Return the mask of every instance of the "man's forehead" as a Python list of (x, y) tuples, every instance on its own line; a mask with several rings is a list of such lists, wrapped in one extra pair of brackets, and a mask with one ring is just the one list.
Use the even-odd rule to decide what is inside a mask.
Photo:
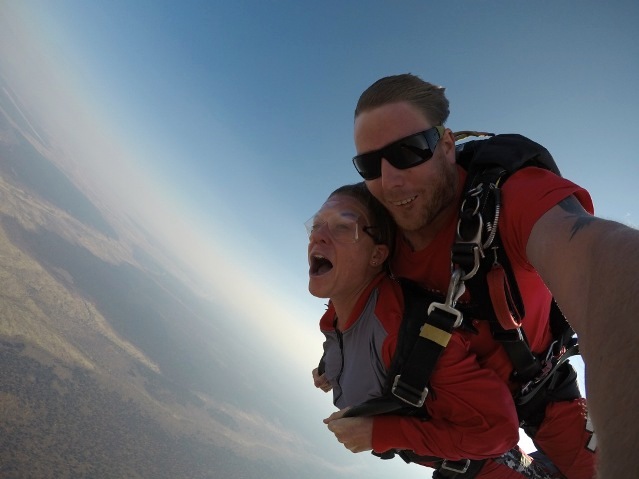
[(354, 128), (354, 137), (356, 149), (359, 154), (379, 149), (399, 139), (425, 130), (433, 126), (429, 120), (415, 107), (407, 102), (400, 102), (383, 105), (363, 112), (355, 119)]

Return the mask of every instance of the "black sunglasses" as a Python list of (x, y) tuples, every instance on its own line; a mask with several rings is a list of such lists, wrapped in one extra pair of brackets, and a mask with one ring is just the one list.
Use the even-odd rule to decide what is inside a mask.
[(353, 158), (353, 163), (359, 174), (366, 180), (372, 180), (381, 177), (381, 162), (382, 158), (386, 159), (393, 167), (400, 169), (406, 169), (416, 166), (425, 162), (432, 157), (439, 140), (443, 135), (445, 130), (444, 126), (436, 126), (429, 129), (406, 137), (389, 144), (380, 149), (358, 155)]

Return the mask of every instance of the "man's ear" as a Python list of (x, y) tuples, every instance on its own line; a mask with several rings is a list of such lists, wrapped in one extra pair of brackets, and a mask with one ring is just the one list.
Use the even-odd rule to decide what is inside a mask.
[(371, 256), (371, 265), (375, 266), (380, 265), (384, 263), (388, 257), (389, 253), (389, 249), (387, 245), (375, 245), (373, 252)]
[(449, 161), (456, 162), (455, 143), (455, 138), (453, 132), (449, 128), (445, 128), (444, 134), (440, 140), (444, 144), (442, 144), (445, 156)]

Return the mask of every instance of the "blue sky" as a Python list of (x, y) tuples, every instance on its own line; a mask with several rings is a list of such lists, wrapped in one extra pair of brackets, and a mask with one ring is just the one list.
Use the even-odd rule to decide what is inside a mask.
[[(6, 0), (0, 4), (1, 57), (16, 84), (50, 122), (61, 147), (76, 159), (78, 169), (111, 201), (144, 224), (177, 255), (192, 266), (205, 292), (226, 299), (267, 340), (275, 330), (285, 332), (288, 342), (278, 344), (278, 353), (291, 367), (290, 376), (304, 400), (317, 402), (316, 422), (333, 410), (328, 398), (311, 389), (310, 371), (322, 347), (317, 325), (324, 303), (307, 293), (306, 235), (303, 225), (335, 187), (360, 180), (351, 164), (353, 108), (361, 91), (381, 76), (409, 71), (445, 87), (451, 103), (450, 129), (521, 133), (545, 145), (552, 152), (564, 175), (591, 190), (597, 214), (635, 226), (639, 224), (638, 165), (636, 152), (639, 70), (639, 4), (635, 1), (490, 1), (316, 2), (247, 0), (234, 2), (143, 0), (80, 1)], [(424, 474), (400, 464), (403, 473)]]

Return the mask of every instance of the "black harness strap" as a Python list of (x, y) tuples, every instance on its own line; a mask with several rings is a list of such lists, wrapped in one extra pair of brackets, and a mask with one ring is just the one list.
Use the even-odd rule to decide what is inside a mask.
[[(521, 383), (525, 383), (537, 377), (543, 369), (541, 363), (530, 349), (524, 331), (518, 326), (525, 313), (523, 302), (509, 261), (505, 253), (498, 231), (498, 224), (501, 206), (500, 187), (510, 174), (526, 166), (538, 166), (560, 175), (559, 169), (547, 149), (520, 135), (499, 135), (488, 140), (472, 141), (457, 146), (457, 161), (468, 170), (468, 174), (458, 227), (458, 238), (452, 249), (452, 263), (462, 269), (466, 274), (464, 278), (474, 300), (478, 305), (481, 318), (489, 321), (493, 337), (503, 345), (513, 365), (513, 379)], [(496, 286), (486, 279), (495, 272), (497, 267), (503, 269), (504, 282), (501, 293), (507, 306), (500, 309), (494, 303), (495, 292), (489, 289)], [(553, 333), (563, 337), (572, 333), (565, 319), (553, 301), (550, 323), (555, 325)], [(509, 320), (504, 318), (505, 313), (509, 315)]]
[[(397, 398), (411, 406), (422, 407), (428, 394), (428, 384), (441, 354), (446, 347), (455, 328), (461, 326), (463, 318), (462, 313), (454, 308), (454, 304), (447, 298), (446, 302), (432, 302), (428, 307), (426, 316), (419, 330), (409, 355), (399, 374), (394, 376), (391, 392)], [(415, 288), (416, 285), (404, 282), (404, 292), (409, 288)], [(405, 303), (411, 300), (406, 298), (415, 297), (415, 291), (405, 295)], [(423, 310), (410, 313), (423, 315)], [(414, 301), (408, 306), (412, 309), (416, 305)]]
[(461, 459), (463, 460), (453, 461), (443, 460), (439, 468), (434, 471), (433, 475), (433, 479), (471, 479), (477, 476), (485, 464), (486, 460), (479, 460)]
[[(398, 451), (396, 452), (406, 463), (415, 462), (435, 468), (432, 478), (437, 479), (474, 479), (479, 473), (488, 459), (475, 460), (469, 459), (462, 459), (453, 461), (438, 459), (428, 456), (420, 456), (410, 451)], [(495, 462), (501, 464), (513, 470), (521, 475), (522, 479), (554, 479), (557, 477), (544, 466), (541, 461), (533, 460), (525, 454), (516, 446), (500, 456), (491, 459)], [(386, 458), (390, 458), (395, 455), (392, 450)]]
[(404, 304), (404, 312), (396, 350), (390, 367), (384, 396), (372, 399), (353, 407), (346, 413), (344, 417), (367, 416), (392, 413), (397, 414), (401, 409), (401, 414), (428, 417), (427, 411), (422, 407), (429, 391), (428, 386), (439, 357), (447, 345), (453, 331), (457, 327), (473, 332), (477, 332), (472, 325), (463, 321), (465, 312), (470, 310), (462, 305), (456, 309), (446, 307), (447, 300), (442, 294), (422, 289), (416, 282), (403, 278), (397, 278), (403, 292)]

